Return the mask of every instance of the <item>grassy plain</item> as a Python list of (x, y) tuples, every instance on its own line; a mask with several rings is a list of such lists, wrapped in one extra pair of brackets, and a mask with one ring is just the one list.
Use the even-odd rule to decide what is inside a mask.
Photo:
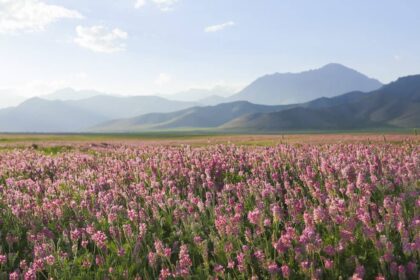
[(156, 132), (157, 133), (127, 134), (0, 134), (0, 147), (17, 146), (30, 144), (39, 145), (63, 145), (78, 144), (82, 145), (89, 144), (103, 145), (108, 144), (131, 144), (172, 145), (198, 145), (227, 144), (231, 143), (239, 145), (271, 146), (282, 143), (295, 144), (321, 144), (344, 143), (371, 143), (384, 142), (397, 143), (407, 139), (417, 143), (420, 141), (420, 135), (413, 132), (359, 132), (299, 133), (269, 134), (230, 134), (181, 132), (175, 133)]

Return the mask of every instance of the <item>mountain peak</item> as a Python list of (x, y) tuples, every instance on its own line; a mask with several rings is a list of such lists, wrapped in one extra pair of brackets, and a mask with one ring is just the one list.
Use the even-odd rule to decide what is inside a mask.
[(339, 63), (328, 63), (317, 70), (327, 69), (330, 70), (336, 70), (334, 71), (341, 70), (346, 70), (357, 71), (351, 68)]
[(411, 75), (398, 78), (395, 82), (395, 83), (399, 83), (416, 82), (420, 82), (420, 74), (418, 75)]
[(350, 68), (342, 64), (334, 62), (331, 63), (329, 63), (325, 65), (322, 67), (320, 68), (332, 68), (330, 67), (335, 68)]
[(372, 79), (361, 73), (348, 67), (338, 63), (330, 63), (320, 68), (297, 73), (278, 73), (261, 77), (240, 92), (229, 98), (229, 101), (242, 100), (247, 100), (255, 104), (276, 105), (289, 104), (305, 102), (322, 97), (331, 97), (353, 91), (359, 91), (368, 92), (380, 88), (382, 85), (378, 80)]
[(88, 98), (100, 95), (108, 95), (107, 93), (103, 93), (95, 90), (76, 90), (70, 87), (66, 88), (60, 89), (52, 93), (45, 95), (41, 97), (50, 100), (64, 100), (62, 101), (71, 100), (79, 100)]

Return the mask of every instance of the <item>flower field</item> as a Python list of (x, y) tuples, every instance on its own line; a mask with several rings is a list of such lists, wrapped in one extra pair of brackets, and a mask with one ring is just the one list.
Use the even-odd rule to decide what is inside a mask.
[(279, 145), (268, 147), (239, 146), (231, 144), (198, 147), (153, 145), (122, 145), (96, 146), (85, 150), (76, 146), (66, 151), (51, 153), (29, 147), (22, 149), (11, 149), (0, 152), (0, 279), (307, 279), (420, 279), (420, 146), (409, 140), (398, 144), (378, 143)]

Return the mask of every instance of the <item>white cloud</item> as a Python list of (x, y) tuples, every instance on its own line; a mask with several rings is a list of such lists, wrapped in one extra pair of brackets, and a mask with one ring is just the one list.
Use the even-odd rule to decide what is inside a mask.
[(235, 22), (231, 21), (230, 21), (220, 24), (209, 26), (204, 29), (205, 32), (217, 32), (222, 30), (228, 27), (234, 26), (235, 24)]
[(160, 73), (156, 79), (155, 82), (155, 84), (159, 86), (163, 86), (171, 82), (172, 80), (172, 79), (171, 75), (170, 75), (166, 73)]
[(86, 48), (95, 52), (110, 53), (118, 52), (125, 50), (126, 44), (125, 46), (124, 40), (128, 38), (128, 34), (120, 29), (116, 28), (110, 31), (106, 28), (100, 25), (88, 27), (78, 26), (76, 28), (77, 37), (74, 40), (75, 43), (84, 48)]
[(46, 26), (60, 19), (71, 18), (79, 19), (83, 17), (78, 11), (68, 9), (61, 6), (47, 4), (38, 0), (0, 0), (0, 33), (13, 33), (17, 31), (40, 31), (44, 30)]
[(135, 4), (135, 8), (137, 9), (141, 8), (146, 4), (146, 0), (136, 0)]
[(159, 9), (163, 11), (168, 11), (172, 9), (174, 5), (179, 1), (177, 0), (152, 0), (152, 2), (156, 4)]
[[(157, 6), (157, 8), (161, 10), (162, 11), (168, 11), (172, 10), (174, 5), (179, 1), (177, 0), (149, 0), (149, 1)], [(135, 8), (140, 9), (138, 8), (142, 8), (146, 4), (146, 0), (136, 0), (135, 4)]]

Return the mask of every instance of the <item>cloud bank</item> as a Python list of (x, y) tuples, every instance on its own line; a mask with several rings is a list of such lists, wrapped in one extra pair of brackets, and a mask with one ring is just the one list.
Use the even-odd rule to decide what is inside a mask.
[(44, 30), (48, 25), (61, 19), (79, 19), (84, 17), (77, 11), (68, 9), (64, 7), (56, 5), (51, 5), (38, 0), (0, 0), (0, 33), (31, 32)]
[(79, 26), (76, 27), (76, 31), (77, 35), (74, 41), (79, 46), (90, 50), (95, 52), (104, 53), (113, 53), (123, 51), (126, 49), (125, 41), (128, 37), (127, 32), (117, 28), (110, 30), (103, 26), (99, 25), (88, 27)]
[(235, 22), (233, 21), (229, 21), (224, 23), (223, 23), (206, 27), (204, 30), (205, 32), (209, 32), (208, 33), (221, 31), (228, 27), (231, 27), (235, 25)]

